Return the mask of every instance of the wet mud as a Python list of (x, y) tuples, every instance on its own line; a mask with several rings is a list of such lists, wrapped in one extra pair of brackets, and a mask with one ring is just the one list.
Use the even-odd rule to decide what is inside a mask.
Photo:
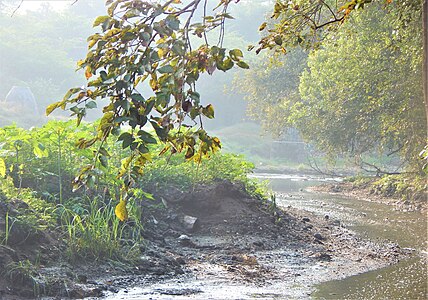
[[(306, 299), (311, 297), (316, 283), (337, 279), (379, 268), (397, 262), (408, 254), (397, 245), (382, 241), (376, 243), (363, 239), (343, 226), (339, 220), (288, 207), (272, 207), (272, 203), (250, 198), (241, 187), (227, 182), (222, 182), (215, 185), (199, 187), (189, 195), (183, 196), (179, 202), (167, 201), (170, 205), (166, 217), (157, 216), (159, 220), (180, 220), (179, 214), (185, 214), (198, 218), (198, 225), (193, 231), (184, 230), (179, 221), (169, 223), (162, 235), (163, 246), (158, 251), (166, 250), (182, 263), (178, 272), (169, 278), (161, 278), (153, 281), (151, 277), (133, 277), (134, 282), (121, 289), (116, 293), (108, 293), (105, 299)], [(150, 242), (148, 247), (159, 246), (159, 242)], [(116, 285), (121, 286), (123, 278), (117, 278)], [(157, 229), (153, 227), (152, 235), (156, 236)]]
[[(310, 299), (315, 284), (335, 279), (340, 279), (395, 263), (408, 255), (408, 251), (394, 243), (382, 241), (373, 242), (363, 238), (343, 226), (340, 220), (325, 216), (321, 216), (289, 206), (278, 207), (271, 202), (250, 197), (244, 190), (243, 186), (222, 181), (214, 184), (197, 186), (191, 191), (157, 193), (156, 198), (161, 199), (166, 208), (151, 209), (151, 214), (147, 217), (144, 234), (145, 242), (141, 247), (143, 254), (131, 267), (115, 262), (71, 264), (67, 262), (52, 261), (38, 271), (44, 281), (39, 286), (41, 293), (48, 294), (43, 299), (85, 298), (90, 299), (284, 299)], [(13, 285), (6, 279), (2, 281), (0, 299), (18, 299), (31, 298), (31, 285)], [(55, 253), (61, 252), (61, 245), (54, 245)]]

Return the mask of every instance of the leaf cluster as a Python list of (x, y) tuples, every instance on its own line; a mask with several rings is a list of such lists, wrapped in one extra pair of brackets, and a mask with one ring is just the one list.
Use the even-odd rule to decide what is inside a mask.
[[(185, 5), (178, 1), (167, 1), (163, 3), (155, 3), (148, 1), (117, 0), (107, 2), (107, 15), (98, 17), (93, 24), (101, 31), (88, 37), (88, 52), (86, 58), (78, 63), (79, 68), (84, 69), (88, 87), (70, 89), (62, 101), (51, 104), (46, 110), (47, 115), (56, 109), (69, 109), (79, 125), (89, 109), (96, 108), (98, 99), (109, 99), (109, 104), (102, 108), (103, 114), (95, 135), (91, 139), (85, 138), (80, 140), (79, 148), (87, 148), (99, 142), (101, 146), (97, 152), (93, 164), (83, 169), (78, 177), (79, 182), (88, 179), (87, 173), (95, 172), (97, 162), (106, 167), (110, 155), (103, 145), (110, 136), (121, 142), (123, 149), (131, 149), (130, 154), (123, 163), (123, 171), (117, 177), (122, 178), (128, 169), (135, 177), (142, 172), (142, 168), (147, 161), (151, 143), (155, 144), (156, 140), (149, 132), (151, 126), (156, 136), (165, 146), (161, 153), (186, 152), (186, 158), (198, 161), (221, 148), (219, 138), (209, 136), (204, 129), (202, 123), (203, 118), (214, 119), (214, 109), (211, 104), (203, 105), (195, 85), (202, 73), (212, 74), (216, 69), (226, 71), (236, 65), (242, 68), (249, 68), (243, 60), (243, 52), (238, 49), (227, 50), (221, 46), (221, 37), (218, 45), (209, 46), (206, 33), (224, 25), (224, 20), (231, 17), (226, 11), (230, 1), (220, 1), (214, 16), (203, 15), (202, 22), (194, 22), (193, 17), (202, 1), (197, 0)], [(194, 49), (192, 45), (190, 35), (201, 38), (200, 45)], [(129, 126), (130, 130), (126, 132), (119, 132), (122, 126)]]
[[(362, 9), (369, 3), (374, 2), (373, 0), (316, 1), (301, 0), (299, 1), (290, 1), (276, 0), (271, 17), (274, 22), (270, 25), (265, 21), (258, 29), (265, 33), (256, 49), (256, 53), (266, 49), (273, 50), (280, 53), (286, 53), (288, 49), (296, 46), (300, 46), (306, 49), (317, 49), (329, 32), (335, 32), (339, 26), (351, 17), (355, 11)], [(375, 2), (382, 2), (388, 4), (392, 2), (391, 0), (381, 0)], [(250, 50), (256, 47), (251, 45)]]

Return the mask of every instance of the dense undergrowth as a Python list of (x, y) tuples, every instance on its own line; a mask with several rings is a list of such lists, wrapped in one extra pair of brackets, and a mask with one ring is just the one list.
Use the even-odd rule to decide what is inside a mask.
[[(105, 165), (101, 162), (100, 172), (87, 180), (86, 185), (77, 190), (73, 191), (72, 179), (83, 166), (91, 164), (94, 156), (91, 150), (76, 147), (76, 142), (82, 137), (92, 134), (96, 125), (83, 124), (77, 128), (70, 122), (51, 121), (42, 127), (26, 130), (13, 126), (0, 128), (0, 189), (0, 245), (15, 248), (25, 244), (38, 234), (45, 232), (54, 233), (58, 240), (57, 249), (60, 253), (60, 258), (77, 263), (106, 260), (129, 264), (140, 255), (144, 248), (143, 232), (146, 208), (152, 206), (162, 207), (162, 203), (147, 191), (167, 189), (173, 187), (187, 192), (197, 184), (210, 183), (220, 179), (243, 184), (250, 195), (266, 200), (264, 187), (247, 178), (254, 166), (237, 155), (216, 153), (211, 158), (199, 164), (185, 159), (184, 155), (178, 154), (172, 156), (158, 155), (149, 158), (143, 173), (128, 191), (127, 200), (128, 218), (124, 223), (115, 216), (115, 207), (122, 198), (121, 183), (117, 178), (117, 173), (121, 171), (127, 154), (120, 144), (112, 143), (104, 146), (110, 153), (109, 165)], [(24, 261), (14, 261), (0, 267), (4, 272), (0, 275), (16, 280), (20, 278), (32, 278), (38, 263), (28, 259)], [(151, 153), (160, 153), (161, 145), (154, 145)]]
[(352, 183), (354, 187), (361, 189), (367, 189), (372, 194), (379, 195), (385, 197), (391, 197), (400, 199), (404, 201), (426, 201), (427, 193), (427, 179), (426, 175), (420, 174), (414, 174), (402, 173), (404, 174), (384, 175), (380, 177), (357, 176), (351, 177), (346, 180), (351, 183)]

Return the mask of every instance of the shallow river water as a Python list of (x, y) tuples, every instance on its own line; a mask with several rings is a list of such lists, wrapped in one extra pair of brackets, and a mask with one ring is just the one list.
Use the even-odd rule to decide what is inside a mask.
[(404, 212), (395, 210), (393, 206), (372, 202), (364, 201), (346, 197), (306, 192), (305, 188), (319, 184), (325, 181), (333, 181), (333, 178), (326, 178), (289, 175), (257, 174), (256, 177), (268, 179), (272, 188), (277, 194), (278, 205), (289, 205), (341, 220), (344, 225), (358, 233), (362, 236), (374, 240), (379, 239), (392, 241), (398, 244), (403, 248), (409, 248), (414, 249), (414, 255), (410, 258), (388, 267), (373, 271), (349, 277), (345, 279), (323, 283), (316, 286), (316, 292), (310, 296), (315, 299), (428, 299), (427, 289), (428, 281), (427, 262), (428, 258), (427, 247), (427, 215), (417, 212)]
[[(326, 182), (334, 182), (337, 178), (324, 178), (316, 176), (307, 176), (257, 173), (251, 176), (261, 180), (268, 180), (272, 189), (276, 194), (277, 204), (281, 206), (289, 206), (313, 212), (322, 216), (340, 220), (341, 224), (353, 230), (363, 237), (373, 240), (388, 240), (398, 244), (403, 248), (407, 248), (414, 253), (411, 257), (391, 266), (377, 270), (353, 276), (340, 280), (326, 282), (313, 286), (302, 286), (296, 281), (294, 285), (283, 286), (279, 285), (263, 286), (239, 286), (216, 277), (201, 277), (188, 280), (157, 283), (143, 287), (132, 288), (107, 297), (106, 299), (207, 299), (301, 299), (301, 295), (305, 295), (305, 299), (398, 299), (427, 299), (427, 262), (428, 258), (427, 249), (427, 216), (417, 212), (403, 212), (394, 210), (393, 206), (338, 196), (309, 192), (306, 188)], [(181, 289), (192, 289), (203, 290), (202, 294), (195, 294), (189, 297), (168, 295), (155, 292), (170, 287)], [(301, 289), (299, 293), (292, 292), (292, 288)], [(313, 270), (314, 274), (323, 270)], [(314, 277), (313, 282), (318, 282)]]

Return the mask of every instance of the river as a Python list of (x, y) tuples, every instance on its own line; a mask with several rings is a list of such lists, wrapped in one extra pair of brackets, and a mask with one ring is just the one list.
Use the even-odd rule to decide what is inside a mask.
[[(196, 278), (166, 281), (120, 291), (116, 294), (110, 295), (106, 299), (208, 299), (302, 299), (302, 295), (306, 299), (427, 299), (427, 220), (426, 215), (416, 212), (405, 212), (394, 210), (393, 206), (372, 202), (364, 201), (337, 195), (329, 195), (307, 191), (307, 187), (340, 180), (336, 178), (324, 178), (317, 176), (257, 173), (251, 176), (259, 180), (267, 180), (276, 195), (277, 205), (286, 207), (290, 206), (312, 212), (322, 216), (340, 220), (341, 224), (355, 231), (364, 238), (379, 241), (388, 241), (396, 243), (413, 253), (410, 257), (392, 266), (334, 281), (326, 282), (310, 286), (283, 282), (278, 285), (262, 286), (241, 286), (218, 278), (212, 279)], [(203, 293), (190, 296), (177, 296), (160, 294), (156, 291), (172, 287), (180, 289), (201, 289)]]
[(419, 212), (409, 212), (397, 211), (393, 206), (374, 202), (370, 202), (347, 197), (307, 192), (305, 188), (325, 182), (330, 182), (339, 179), (318, 177), (276, 174), (258, 174), (254, 177), (269, 180), (272, 190), (277, 193), (277, 200), (279, 205), (288, 206), (288, 205), (338, 219), (346, 226), (355, 231), (363, 237), (375, 240), (379, 239), (394, 242), (405, 248), (414, 249), (414, 254), (409, 258), (389, 267), (349, 277), (345, 279), (323, 283), (316, 286), (316, 292), (312, 294), (312, 298), (318, 299), (427, 299), (427, 282), (428, 278), (427, 265), (428, 256), (427, 249), (427, 215)]

